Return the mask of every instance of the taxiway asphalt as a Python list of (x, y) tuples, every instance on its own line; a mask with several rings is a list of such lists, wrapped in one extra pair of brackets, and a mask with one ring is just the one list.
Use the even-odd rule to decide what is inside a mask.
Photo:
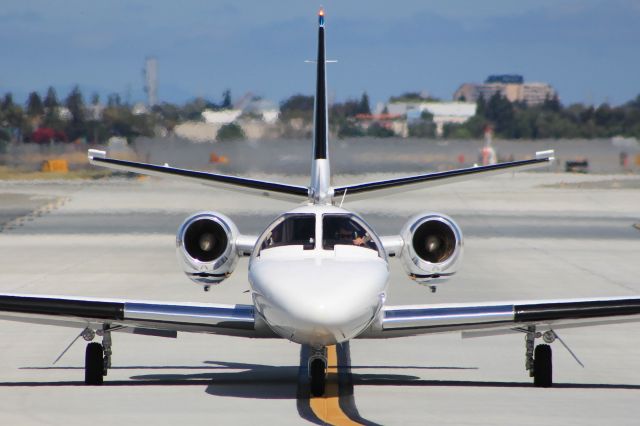
[[(361, 213), (381, 235), (396, 233), (409, 216), (422, 211), (439, 211), (455, 218), (465, 233), (465, 256), (461, 272), (434, 294), (410, 281), (394, 259), (388, 304), (459, 302), (640, 295), (640, 231), (632, 226), (640, 221), (640, 190), (637, 185), (608, 185), (615, 180), (638, 180), (632, 176), (583, 176), (543, 173), (524, 173), (490, 178), (350, 204), (344, 205)], [(176, 339), (114, 334), (114, 364), (102, 387), (83, 387), (84, 342), (77, 342), (56, 366), (51, 363), (81, 330), (0, 322), (0, 424), (85, 424), (90, 421), (113, 424), (140, 422), (159, 424), (305, 424), (331, 414), (331, 400), (319, 408), (306, 395), (300, 367), (304, 355), (298, 345), (281, 340), (256, 340), (181, 333)], [(464, 339), (457, 333), (387, 340), (356, 340), (337, 350), (338, 369), (333, 403), (344, 416), (332, 417), (336, 423), (354, 421), (378, 424), (452, 425), (547, 424), (570, 425), (636, 425), (640, 416), (640, 368), (640, 323), (565, 330), (561, 335), (587, 367), (581, 368), (559, 344), (554, 344), (554, 388), (535, 389), (524, 369), (524, 338), (520, 335)], [(224, 303), (250, 303), (244, 259), (230, 279), (205, 294), (180, 271), (175, 256), (175, 230), (186, 216), (200, 210), (218, 210), (233, 218), (244, 233), (257, 233), (290, 204), (161, 180), (111, 180), (88, 182), (0, 182), (0, 225), (7, 224), (0, 233), (0, 292), (5, 292)], [(342, 181), (368, 180), (375, 176), (345, 176)]]

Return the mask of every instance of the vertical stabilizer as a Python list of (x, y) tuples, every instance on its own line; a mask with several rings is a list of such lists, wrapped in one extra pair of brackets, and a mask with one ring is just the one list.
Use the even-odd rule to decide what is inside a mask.
[(314, 203), (331, 203), (331, 194), (329, 194), (330, 188), (330, 177), (328, 143), (328, 113), (326, 89), (326, 67), (325, 44), (325, 21), (324, 10), (320, 9), (318, 16), (319, 20), (317, 62), (316, 60), (317, 72), (316, 91), (314, 107), (314, 133), (313, 160), (311, 182), (311, 195)]
[(319, 31), (318, 36), (317, 67), (317, 77), (314, 116), (314, 159), (328, 159), (327, 137), (328, 131), (326, 89), (326, 68), (324, 22), (324, 10), (321, 9), (319, 13)]

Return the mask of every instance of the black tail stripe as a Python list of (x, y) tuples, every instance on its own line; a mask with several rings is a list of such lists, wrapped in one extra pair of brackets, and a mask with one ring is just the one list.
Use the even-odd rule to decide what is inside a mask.
[(326, 93), (325, 56), (325, 46), (324, 27), (320, 25), (318, 36), (317, 74), (317, 79), (315, 105), (315, 121), (314, 144), (314, 159), (327, 159), (327, 116)]

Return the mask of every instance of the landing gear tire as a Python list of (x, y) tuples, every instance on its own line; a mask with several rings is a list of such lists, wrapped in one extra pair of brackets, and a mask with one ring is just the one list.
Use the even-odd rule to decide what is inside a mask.
[(310, 386), (311, 394), (317, 397), (321, 396), (325, 393), (326, 371), (326, 362), (322, 359), (318, 358), (313, 360), (310, 365)]
[(104, 347), (99, 343), (94, 342), (87, 345), (85, 355), (85, 385), (103, 385), (104, 367)]
[(534, 386), (547, 388), (552, 386), (552, 351), (550, 346), (546, 344), (540, 344), (535, 347), (534, 358)]

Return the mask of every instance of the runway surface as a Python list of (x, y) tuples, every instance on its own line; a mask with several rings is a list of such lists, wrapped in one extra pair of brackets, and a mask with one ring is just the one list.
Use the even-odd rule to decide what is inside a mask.
[[(181, 333), (176, 339), (114, 334), (114, 365), (102, 387), (83, 387), (84, 340), (77, 342), (56, 366), (51, 363), (81, 330), (0, 322), (0, 424), (83, 424), (98, 418), (101, 423), (206, 424), (336, 424), (479, 425), (546, 424), (569, 425), (637, 425), (640, 414), (640, 344), (640, 323), (562, 331), (561, 336), (587, 367), (582, 369), (558, 343), (554, 343), (554, 388), (534, 389), (524, 367), (524, 340), (522, 334), (462, 340), (457, 333), (378, 341), (356, 340), (333, 349), (327, 398), (310, 400), (305, 378), (306, 349), (287, 341), (243, 339)], [(640, 295), (640, 231), (632, 225), (640, 223), (640, 193), (637, 176), (584, 176), (543, 173), (520, 173), (350, 204), (347, 196), (345, 206), (360, 212), (381, 235), (395, 234), (410, 216), (422, 211), (442, 211), (457, 220), (466, 236), (463, 270), (434, 294), (410, 281), (394, 259), (388, 304), (522, 300), (542, 298)], [(0, 292), (6, 292), (225, 303), (250, 303), (244, 259), (230, 279), (206, 294), (184, 276), (175, 259), (175, 230), (186, 216), (200, 210), (219, 210), (234, 219), (243, 233), (257, 233), (290, 204), (160, 180), (111, 180), (90, 182), (0, 182)], [(340, 176), (341, 182), (367, 180), (381, 176)]]

